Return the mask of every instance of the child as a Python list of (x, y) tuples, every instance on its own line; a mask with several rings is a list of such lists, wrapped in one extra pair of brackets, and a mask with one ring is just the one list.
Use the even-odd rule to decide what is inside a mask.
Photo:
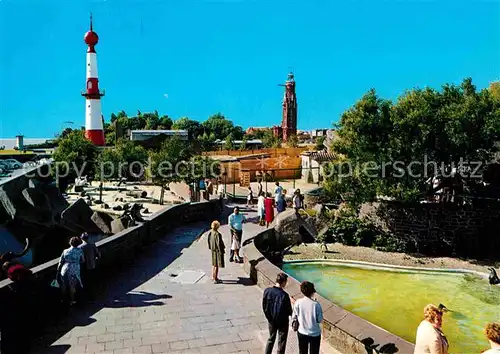
[(247, 205), (248, 206), (252, 205), (253, 201), (253, 193), (250, 185), (248, 188)]
[(234, 261), (237, 263), (242, 263), (242, 259), (240, 259), (239, 255), (240, 243), (235, 233), (232, 233), (232, 237), (231, 250), (233, 252), (234, 256)]

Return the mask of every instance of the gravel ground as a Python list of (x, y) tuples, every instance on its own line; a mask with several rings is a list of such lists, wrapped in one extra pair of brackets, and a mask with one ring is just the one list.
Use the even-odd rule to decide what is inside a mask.
[(473, 270), (488, 273), (487, 267), (492, 266), (496, 268), (500, 268), (500, 262), (487, 262), (471, 260), (464, 260), (455, 258), (443, 257), (426, 257), (420, 256), (418, 257), (402, 253), (383, 252), (372, 248), (363, 247), (347, 246), (336, 243), (334, 244), (327, 244), (328, 252), (321, 251), (319, 244), (312, 244), (302, 245), (292, 248), (289, 254), (285, 254), (285, 260), (318, 259), (332, 259), (361, 261), (402, 266), (412, 266), (426, 268), (465, 269)]

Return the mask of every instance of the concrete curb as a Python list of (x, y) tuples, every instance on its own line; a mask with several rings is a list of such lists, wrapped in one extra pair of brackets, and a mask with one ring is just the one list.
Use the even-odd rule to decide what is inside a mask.
[(429, 268), (422, 267), (402, 266), (371, 262), (350, 260), (320, 259), (304, 259), (302, 260), (292, 260), (284, 261), (284, 264), (300, 263), (317, 264), (326, 264), (331, 263), (339, 265), (377, 270), (391, 270), (404, 272), (405, 271), (437, 273), (471, 274), (477, 275), (487, 279), (489, 275), (488, 274), (472, 270), (464, 269)]

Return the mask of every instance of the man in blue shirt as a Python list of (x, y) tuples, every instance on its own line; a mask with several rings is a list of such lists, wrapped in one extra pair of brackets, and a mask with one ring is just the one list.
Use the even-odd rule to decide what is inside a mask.
[[(233, 213), (229, 216), (228, 221), (231, 231), (231, 235), (236, 238), (238, 244), (241, 245), (243, 226), (243, 224), (246, 220), (245, 216), (239, 213), (239, 207), (235, 207)], [(236, 257), (241, 264), (242, 260), (239, 254), (239, 249), (233, 250), (233, 247), (231, 247), (229, 262), (233, 262), (235, 254), (236, 252)]]
[(275, 195), (275, 202), (278, 203), (279, 198), (282, 194), (283, 193), (283, 189), (279, 184), (279, 182), (277, 182), (275, 183), (276, 187), (274, 191)]

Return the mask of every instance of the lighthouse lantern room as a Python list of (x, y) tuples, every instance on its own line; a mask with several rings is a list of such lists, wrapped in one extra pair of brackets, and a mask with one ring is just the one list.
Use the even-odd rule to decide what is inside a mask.
[(86, 72), (86, 90), (81, 93), (86, 98), (85, 119), (85, 137), (95, 145), (100, 146), (104, 146), (105, 142), (102, 119), (101, 100), (100, 100), (104, 93), (99, 91), (98, 79), (97, 62), (95, 47), (99, 40), (97, 33), (93, 31), (92, 14), (90, 17), (90, 30), (85, 34), (84, 39), (85, 42), (88, 46), (86, 62), (87, 67)]

